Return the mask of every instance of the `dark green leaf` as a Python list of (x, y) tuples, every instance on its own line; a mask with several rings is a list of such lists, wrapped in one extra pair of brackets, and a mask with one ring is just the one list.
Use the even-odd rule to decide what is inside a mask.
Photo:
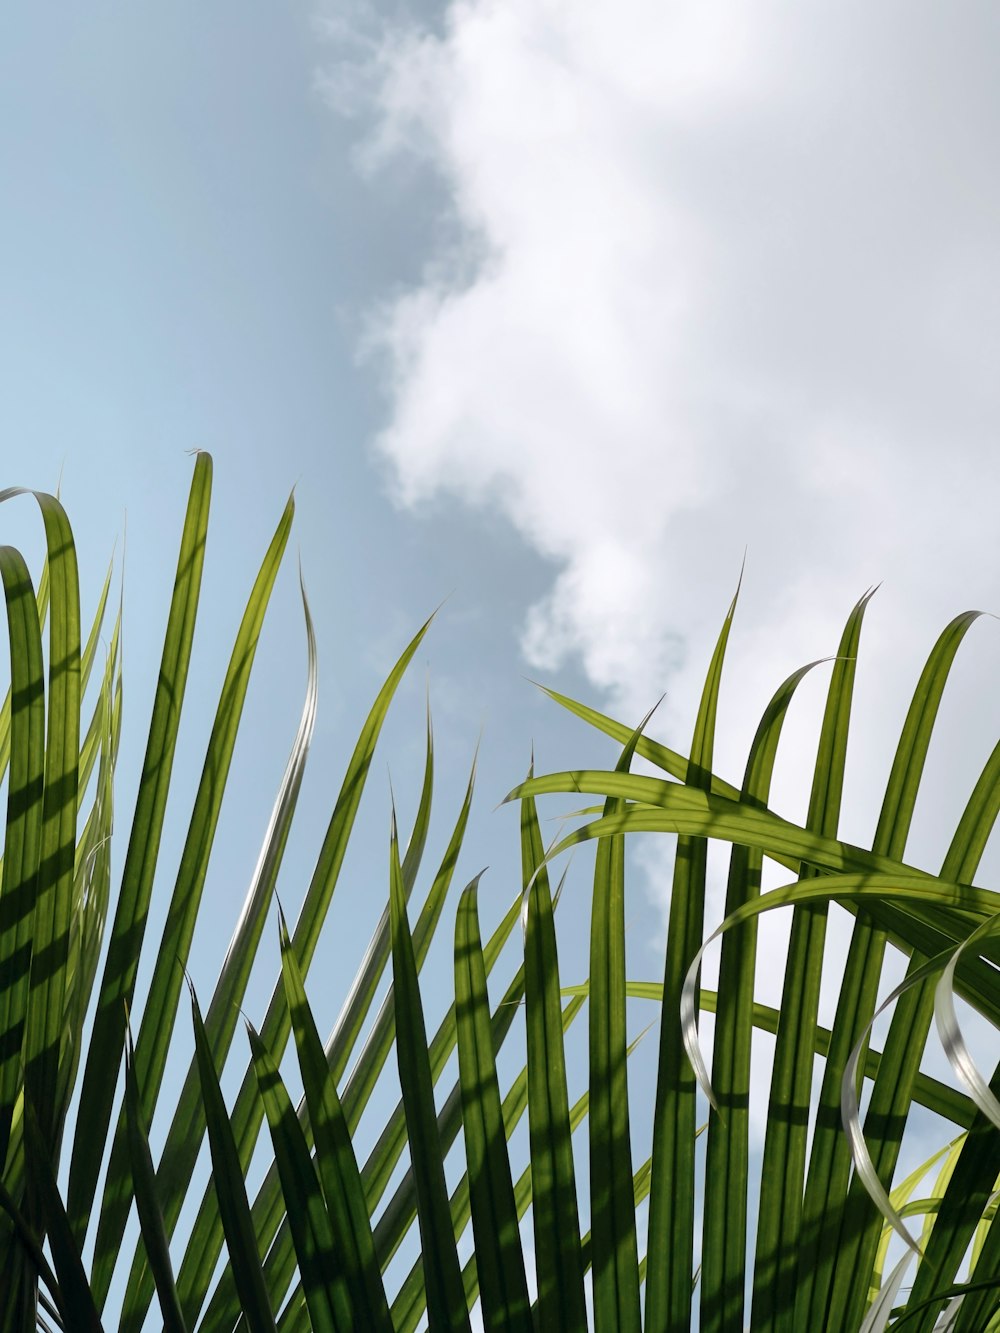
[(191, 997), (196, 1052), (207, 1121), (213, 1180), (226, 1241), (244, 1314), (251, 1333), (274, 1333), (274, 1319), (269, 1306), (246, 1193), (243, 1173), (197, 1000), (192, 986)]
[(268, 1122), (310, 1319), (315, 1333), (348, 1333), (356, 1326), (344, 1271), (335, 1247), (333, 1233), (306, 1141), (279, 1073), (253, 1027), (248, 1023), (247, 1028), (253, 1055), (254, 1066)]
[(465, 889), (457, 912), (455, 942), (455, 996), (458, 1054), (469, 1191), (483, 1318), (487, 1333), (532, 1333), (532, 1321), (497, 1078), (486, 981), (477, 910), (478, 877)]
[(84, 1074), (68, 1189), (68, 1212), (78, 1240), (86, 1234), (103, 1154), (94, 1147), (105, 1142), (113, 1109), (116, 1079), (110, 1073), (118, 1069), (123, 1045), (126, 1006), (131, 1005), (158, 852), (188, 668), (203, 564), (211, 485), (212, 465), (210, 456), (202, 452), (197, 458), (190, 492), (143, 768)]
[[(627, 1073), (624, 838), (599, 839), (595, 864), (590, 945), (590, 1140), (591, 1239), (589, 1256), (593, 1266), (594, 1323), (597, 1333), (640, 1333), (642, 1325), (639, 1287)], [(630, 737), (615, 768), (627, 772), (648, 717)], [(621, 803), (609, 799), (604, 810), (608, 816), (618, 812)]]
[[(431, 624), (428, 619), (411, 640), (379, 692), (360, 735), (348, 765), (310, 885), (293, 934), (293, 943), (304, 977), (308, 971), (339, 874), (380, 731), (396, 689)], [(193, 1321), (202, 1305), (221, 1249), (221, 1230), (214, 1198), (207, 1190), (198, 1211), (178, 1277), (178, 1288), (187, 1319)], [(231, 1122), (244, 1170), (251, 1158), (263, 1115), (252, 1070), (248, 1069), (238, 1095)], [(260, 1035), (273, 1058), (280, 1058), (291, 1026), (282, 983), (279, 979), (272, 994)], [(280, 1210), (271, 1233), (272, 1237), (280, 1221)]]
[(142, 1238), (155, 1284), (165, 1333), (187, 1333), (176, 1292), (167, 1236), (159, 1203), (152, 1161), (140, 1104), (141, 1100), (134, 1068), (134, 1051), (130, 1032), (126, 1032), (125, 1103), (131, 1171)]
[[(161, 938), (136, 1043), (136, 1071), (142, 1094), (144, 1119), (150, 1123), (157, 1102), (177, 1010), (183, 968), (187, 961), (239, 725), (263, 620), (290, 531), (294, 509), (293, 501), (289, 499), (262, 563), (244, 613), (221, 692), (163, 934)], [(123, 1113), (115, 1131), (96, 1242), (93, 1272), (95, 1290), (103, 1301), (119, 1252), (131, 1198)], [(171, 1200), (161, 1191), (165, 1220), (171, 1217)]]
[(393, 816), (390, 856), (390, 895), (393, 980), (397, 1003), (397, 1060), (417, 1195), (430, 1333), (470, 1329), (452, 1228), (440, 1142), (438, 1137), (427, 1042), (412, 941), (409, 931)]
[(388, 1306), (376, 1256), (367, 1206), (351, 1139), (326, 1054), (305, 995), (300, 969), (282, 916), (281, 925), (282, 972), (308, 1110), (316, 1147), (316, 1161), (332, 1228), (344, 1270), (354, 1313), (355, 1327), (369, 1329), (376, 1333), (391, 1333)]
[(587, 1327), (577, 1202), (559, 992), (558, 960), (551, 899), (534, 802), (527, 798), (521, 808), (522, 877), (527, 901), (527, 924), (525, 934), (525, 992), (531, 1185), (540, 1327), (558, 1333), (584, 1333)]
[[(687, 1328), (691, 1323), (694, 1258), (694, 1146), (696, 1130), (695, 1078), (683, 1050), (679, 1014), (680, 993), (685, 972), (700, 943), (703, 934), (707, 845), (703, 838), (678, 837), (669, 912), (654, 1113), (647, 1250), (664, 1256), (664, 1262), (655, 1264), (646, 1284), (645, 1325), (648, 1333)], [(716, 714), (725, 652), (736, 604), (735, 597), (728, 610), (709, 666), (696, 721), (686, 779), (688, 789), (710, 792)], [(605, 817), (614, 820), (620, 807)]]

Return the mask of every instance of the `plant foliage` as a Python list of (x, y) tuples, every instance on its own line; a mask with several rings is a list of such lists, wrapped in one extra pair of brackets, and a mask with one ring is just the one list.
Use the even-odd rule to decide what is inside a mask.
[[(713, 772), (716, 716), (733, 603), (713, 655), (687, 755), (550, 690), (553, 700), (623, 746), (617, 768), (530, 775), (507, 797), (521, 806), (522, 889), (483, 945), (477, 876), (458, 894), (454, 941), (454, 1004), (431, 1034), (418, 976), (454, 884), (472, 797), (471, 779), (441, 865), (424, 874), (435, 760), (429, 727), (419, 810), (403, 852), (392, 820), (383, 915), (325, 1044), (306, 990), (380, 732), (397, 688), (429, 626), (417, 631), (379, 692), (353, 750), (293, 928), (280, 917), (273, 996), (240, 1049), (238, 1016), (265, 929), (313, 735), (319, 685), (315, 640), (303, 590), (308, 676), (302, 716), (249, 890), (206, 1011), (191, 990), (194, 1057), (179, 1088), (164, 1081), (193, 936), (258, 642), (292, 526), (293, 501), (284, 508), (251, 590), (222, 688), (161, 938), (145, 939), (197, 618), (212, 482), (210, 456), (196, 457), (141, 776), (120, 879), (113, 892), (110, 847), (122, 700), (120, 609), (98, 672), (111, 573), (82, 643), (76, 546), (60, 501), (36, 493), (48, 554), (36, 588), (19, 551), (0, 546), (11, 684), (0, 715), (0, 765), (7, 793), (0, 908), (0, 1331), (138, 1329), (158, 1318), (166, 1330), (464, 1330), (475, 1308), (489, 1333), (715, 1331), (1000, 1330), (1000, 1069), (981, 1074), (963, 1041), (955, 995), (1000, 1028), (1000, 894), (974, 882), (1000, 806), (1000, 746), (974, 785), (939, 872), (908, 864), (905, 853), (932, 733), (952, 662), (976, 614), (956, 617), (930, 651), (903, 727), (870, 849), (837, 839), (865, 596), (849, 616), (832, 670), (804, 825), (785, 820), (769, 808), (771, 776), (789, 706), (808, 666), (780, 685), (762, 718), (738, 787)], [(634, 832), (666, 834), (677, 842), (662, 981), (630, 981), (625, 966), (626, 846)], [(570, 847), (595, 839), (589, 977), (573, 987), (561, 980), (550, 873)], [(638, 1143), (629, 1112), (630, 1001), (660, 1020), (651, 1142)], [(730, 848), (726, 906), (718, 989), (702, 989), (708, 842)], [(754, 998), (758, 920), (778, 908), (792, 917), (781, 1002), (772, 1009)], [(836, 902), (854, 915), (833, 1026), (817, 1022), (829, 908)], [(918, 1172), (896, 1179), (903, 1134), (915, 1105), (951, 1122), (940, 1149)], [(366, 1159), (357, 1156), (355, 1131), (394, 1047), (401, 1096)], [(775, 1039), (762, 1161), (751, 1146), (749, 1110), (751, 1058), (761, 1033)], [(535, 801), (580, 792), (603, 801), (546, 853)], [(586, 1003), (589, 1015), (588, 1091), (571, 1104), (563, 1035)], [(884, 1049), (869, 1045), (889, 950), (907, 959)], [(497, 1058), (523, 1009), (526, 1043), (519, 1075), (504, 1089)], [(935, 1028), (957, 1076), (950, 1085), (919, 1066)], [(274, 1157), (261, 1185), (248, 1193), (248, 1170), (266, 1120)], [(524, 961), (502, 981), (495, 969), (520, 923)], [(581, 1189), (573, 1134), (587, 1124), (590, 1184)], [(509, 1140), (527, 1111), (527, 1161), (516, 1173)], [(190, 1182), (206, 1142), (213, 1174), (199, 1202)], [(233, 1059), (246, 1070), (230, 1106), (219, 1077)], [(700, 1014), (715, 1014), (711, 1070), (699, 1044)], [(136, 979), (144, 947), (154, 959), (149, 990), (137, 1004)], [(155, 1162), (148, 1137), (154, 1114), (170, 1125)], [(401, 1246), (413, 1262), (402, 1282), (385, 1276)], [(785, 885), (762, 892), (765, 862), (783, 867)], [(134, 1247), (124, 1245), (133, 1202), (140, 1230)], [(459, 1173), (449, 1194), (445, 1165), (454, 1151)], [(304, 1093), (297, 1105), (285, 1082), (291, 1070)], [(632, 773), (636, 756), (663, 776)], [(457, 1081), (440, 1086), (456, 1052)]]

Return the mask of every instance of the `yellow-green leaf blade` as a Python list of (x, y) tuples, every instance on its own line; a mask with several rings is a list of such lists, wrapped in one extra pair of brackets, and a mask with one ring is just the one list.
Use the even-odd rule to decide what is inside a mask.
[(0, 885), (0, 1128), (0, 1164), (6, 1161), (12, 1119), (22, 1077), (22, 1052), (27, 1005), (33, 917), (41, 842), (45, 720), (42, 645), (36, 604), (30, 577), (21, 555), (10, 547), (0, 547), (0, 565), (6, 598), (11, 669), (10, 765), (2, 878)]

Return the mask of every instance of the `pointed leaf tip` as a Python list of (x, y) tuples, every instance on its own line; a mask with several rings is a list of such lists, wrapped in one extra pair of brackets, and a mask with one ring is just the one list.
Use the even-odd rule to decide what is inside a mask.
[(279, 942), (282, 952), (290, 946), (290, 938), (287, 924), (287, 920), (280, 900), (275, 896), (278, 912)]

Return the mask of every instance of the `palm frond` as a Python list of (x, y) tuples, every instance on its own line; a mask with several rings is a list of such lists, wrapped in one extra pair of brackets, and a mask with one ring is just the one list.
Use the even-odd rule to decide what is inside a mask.
[[(428, 710), (424, 769), (412, 832), (402, 857), (393, 820), (384, 909), (325, 1044), (305, 993), (388, 710), (431, 622), (416, 632), (380, 689), (350, 757), (293, 931), (279, 912), (280, 971), (260, 1022), (248, 1022), (251, 1052), (230, 1111), (219, 1084), (263, 937), (313, 738), (320, 673), (304, 589), (306, 684), (300, 722), (242, 909), (204, 1020), (192, 990), (195, 1055), (178, 1087), (164, 1079), (182, 985), (258, 641), (294, 520), (289, 500), (266, 551), (233, 648), (134, 1045), (128, 1025), (158, 862), (205, 558), (213, 464), (197, 455), (121, 884), (111, 885), (123, 683), (120, 609), (101, 657), (112, 575), (108, 571), (82, 646), (76, 544), (60, 501), (38, 493), (47, 557), (36, 588), (21, 554), (0, 545), (11, 686), (0, 708), (0, 777), (8, 781), (0, 887), (0, 1333), (111, 1328), (140, 1333), (155, 1296), (166, 1329), (398, 1330), (469, 1328), (476, 1305), (488, 1331), (568, 1330), (729, 1333), (749, 1323), (773, 1333), (1000, 1329), (1000, 1076), (973, 1063), (955, 997), (1000, 1028), (1000, 891), (974, 881), (1000, 809), (1000, 744), (973, 785), (939, 872), (906, 861), (909, 834), (952, 664), (978, 613), (957, 616), (938, 638), (911, 695), (870, 848), (837, 837), (867, 595), (853, 608), (834, 658), (805, 822), (786, 820), (770, 807), (771, 777), (805, 667), (782, 683), (761, 718), (739, 787), (714, 772), (715, 731), (734, 602), (723, 619), (687, 755), (588, 706), (548, 689), (554, 702), (623, 748), (613, 772), (587, 767), (528, 778), (508, 796), (521, 804), (521, 890), (482, 944), (480, 876), (462, 875), (454, 932), (454, 1000), (433, 1028), (422, 972), (466, 851), (475, 765), (439, 863), (415, 897), (430, 832), (435, 756)], [(628, 850), (634, 832), (677, 840), (662, 982), (628, 978), (625, 943)], [(561, 983), (555, 915), (549, 873), (575, 845), (596, 841), (587, 974), (575, 987)], [(661, 1027), (649, 1142), (629, 1114), (630, 1002), (654, 1005)], [(755, 991), (758, 922), (779, 909), (792, 917), (780, 1002), (764, 1005)], [(896, 1175), (916, 1107), (944, 1117), (947, 1143), (901, 1181)], [(535, 802), (576, 792), (600, 799), (545, 850)], [(775, 1042), (762, 1155), (752, 1145), (751, 1067), (762, 1035)], [(705, 923), (707, 853), (713, 841), (730, 852), (724, 920)], [(589, 1003), (586, 1089), (572, 1101), (564, 1035)], [(251, 1204), (246, 1181), (265, 1118), (274, 1155)], [(831, 1027), (818, 1023), (820, 978), (836, 966), (839, 991)], [(826, 937), (832, 903), (853, 915), (846, 953)], [(935, 1038), (955, 1071), (952, 1085), (920, 1067)], [(704, 951), (722, 939), (718, 987), (701, 986)], [(879, 1003), (893, 951), (905, 955), (905, 981)], [(365, 1160), (356, 1153), (361, 1118), (379, 1115)], [(379, 1097), (394, 1046), (400, 1097)], [(893, 1014), (883, 1048), (871, 1045), (872, 1026), (884, 1010)], [(762, 891), (765, 861), (784, 867), (786, 883)], [(153, 1116), (168, 1127), (157, 1163), (149, 1145)], [(711, 1071), (698, 1025), (715, 1014)], [(134, 1249), (123, 1246), (132, 1200), (140, 1225)], [(213, 1175), (206, 1185), (196, 1165), (206, 1135)], [(588, 1122), (589, 1173), (573, 1133)], [(530, 1215), (534, 1275), (521, 1236)], [(509, 1050), (524, 1015), (523, 1055)], [(638, 756), (663, 776), (631, 772)]]

